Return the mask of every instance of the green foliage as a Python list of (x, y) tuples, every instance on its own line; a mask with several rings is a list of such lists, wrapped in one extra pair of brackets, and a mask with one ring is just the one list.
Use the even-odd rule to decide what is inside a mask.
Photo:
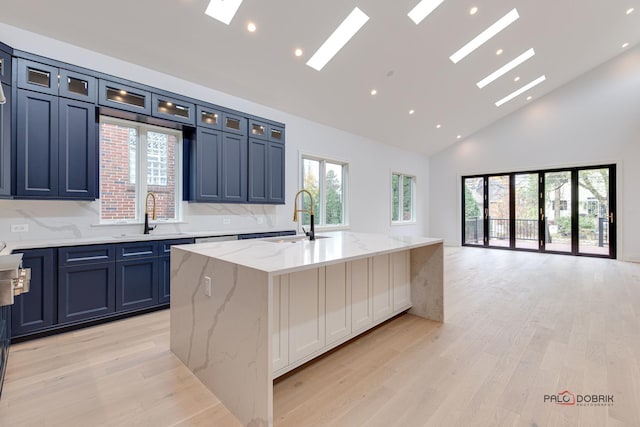
[(465, 200), (464, 204), (465, 214), (465, 218), (476, 218), (480, 216), (480, 208), (478, 204), (474, 198), (470, 189), (465, 185)]

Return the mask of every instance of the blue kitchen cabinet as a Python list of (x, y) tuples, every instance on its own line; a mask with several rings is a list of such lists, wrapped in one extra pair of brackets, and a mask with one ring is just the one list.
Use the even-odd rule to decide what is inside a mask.
[(199, 202), (222, 202), (221, 188), (222, 176), (221, 160), (222, 152), (222, 132), (216, 130), (205, 128), (198, 128), (195, 144), (194, 164), (192, 180), (195, 186), (195, 200)]
[(11, 332), (10, 317), (10, 306), (0, 306), (0, 396), (1, 396), (8, 358)]
[(2, 82), (2, 86), (6, 100), (6, 104), (0, 104), (0, 196), (7, 196), (11, 195), (12, 189), (11, 158), (11, 114), (12, 96), (11, 87)]
[(8, 46), (0, 42), (0, 82), (10, 85), (12, 84), (12, 49)]
[(126, 243), (117, 245), (116, 258), (116, 308), (118, 312), (145, 308), (158, 304), (158, 266), (157, 251), (158, 243), (154, 241)]
[(30, 291), (15, 297), (15, 301), (11, 308), (11, 333), (13, 337), (48, 329), (56, 323), (56, 260), (56, 250), (51, 248), (16, 251), (23, 254), (22, 266), (31, 269)]
[(87, 245), (89, 246), (66, 247), (58, 249), (58, 323), (61, 324), (86, 320), (101, 317), (115, 313), (116, 304), (115, 279), (115, 245)]
[(40, 93), (19, 89), (17, 104), (17, 197), (91, 200), (95, 198), (96, 191), (95, 186), (97, 134), (97, 128), (94, 105), (80, 101), (66, 99), (44, 93)]
[(246, 135), (223, 133), (222, 146), (222, 182), (222, 202), (247, 202), (247, 139)]
[(158, 293), (159, 293), (158, 302), (160, 304), (168, 304), (170, 301), (171, 285), (170, 281), (171, 271), (170, 254), (171, 250), (171, 246), (195, 243), (193, 239), (175, 239), (173, 240), (167, 240), (158, 242), (159, 246), (159, 260), (158, 258), (159, 268)]
[(249, 138), (248, 166), (249, 164), (248, 177), (249, 182), (248, 189), (248, 201), (253, 203), (280, 204), (284, 204), (285, 168), (285, 149), (284, 144), (276, 143), (263, 139)]

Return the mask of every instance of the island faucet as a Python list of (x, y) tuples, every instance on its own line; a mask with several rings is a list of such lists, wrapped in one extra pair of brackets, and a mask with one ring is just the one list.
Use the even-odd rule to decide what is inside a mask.
[[(315, 240), (314, 219), (314, 212), (313, 208), (314, 204), (313, 198), (311, 194), (308, 190), (302, 189), (295, 194), (294, 201), (294, 207), (293, 222), (297, 221), (297, 212), (306, 212), (310, 214), (310, 231), (305, 233), (311, 241)], [(310, 203), (310, 209), (298, 209), (297, 205), (297, 201), (298, 197), (301, 193), (305, 193), (309, 195)]]
[(149, 197), (151, 197), (153, 202), (152, 207), (152, 219), (156, 221), (156, 195), (152, 192), (148, 192), (146, 196), (145, 202), (144, 225), (144, 230), (143, 234), (149, 234), (150, 231), (156, 228), (156, 226), (149, 226), (149, 214), (148, 205)]

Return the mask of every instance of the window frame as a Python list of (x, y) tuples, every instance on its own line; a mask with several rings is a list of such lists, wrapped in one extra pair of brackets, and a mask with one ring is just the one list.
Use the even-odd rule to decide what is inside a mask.
[[(392, 226), (405, 225), (415, 225), (417, 222), (416, 202), (417, 194), (417, 177), (414, 175), (392, 170), (390, 174), (390, 189), (389, 193), (390, 197), (390, 222)], [(403, 182), (405, 177), (410, 178), (411, 180), (411, 219), (407, 220), (402, 219), (404, 211), (404, 201)], [(393, 204), (393, 179), (394, 175), (399, 177), (399, 182), (403, 183), (399, 185), (399, 189), (398, 210), (399, 208), (398, 216), (399, 220), (394, 220), (393, 217), (394, 213)]]
[[(100, 183), (98, 191), (98, 198), (101, 202), (99, 225), (109, 225), (144, 224), (145, 203), (149, 186), (156, 186), (160, 184), (148, 184), (146, 179), (137, 179), (147, 175), (147, 162), (143, 162), (147, 155), (147, 131), (170, 134), (176, 137), (174, 158), (175, 186), (174, 190), (175, 204), (175, 214), (173, 219), (155, 219), (154, 223), (181, 223), (183, 211), (182, 207), (183, 191), (183, 134), (181, 130), (168, 127), (164, 127), (136, 121), (127, 120), (101, 114), (98, 121), (99, 133), (99, 140), (102, 140), (101, 127), (103, 123), (132, 128), (136, 128), (138, 141), (136, 148), (135, 171), (135, 180), (132, 184), (136, 190), (135, 207), (136, 216), (133, 220), (121, 219), (111, 220), (102, 218), (102, 201), (100, 194), (102, 188)], [(102, 151), (99, 149), (98, 158), (101, 163)]]
[[(299, 160), (298, 175), (299, 173), (298, 186), (299, 190), (304, 189), (304, 178), (303, 169), (305, 160), (317, 161), (320, 162), (319, 169), (319, 198), (318, 205), (321, 212), (315, 212), (315, 216), (319, 216), (319, 223), (313, 228), (326, 231), (350, 229), (349, 201), (350, 197), (349, 170), (349, 162), (347, 161), (315, 154), (299, 152)], [(342, 186), (343, 210), (342, 214), (343, 220), (342, 224), (326, 224), (326, 163), (338, 165), (342, 167)], [(310, 225), (303, 223), (304, 215), (300, 215), (298, 221), (298, 228), (307, 227)]]

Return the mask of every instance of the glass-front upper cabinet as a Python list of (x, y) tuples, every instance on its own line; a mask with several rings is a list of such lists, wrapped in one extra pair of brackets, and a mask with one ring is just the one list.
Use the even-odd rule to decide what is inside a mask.
[(266, 139), (272, 142), (277, 142), (284, 143), (284, 129), (285, 128), (254, 120), (249, 120), (249, 135), (251, 138)]
[(98, 100), (100, 105), (106, 106), (118, 109), (147, 115), (151, 115), (151, 93), (147, 91), (118, 83), (100, 79), (99, 82), (99, 93)]
[(222, 130), (227, 132), (238, 133), (236, 134), (246, 135), (247, 119), (241, 116), (229, 113), (223, 113), (222, 124)]
[(200, 126), (212, 129), (221, 129), (222, 125), (222, 112), (216, 109), (198, 105), (197, 108), (197, 125)]
[(12, 65), (12, 59), (11, 55), (7, 52), (0, 50), (0, 82), (4, 83), (11, 86), (11, 81), (12, 73), (11, 75)]
[(48, 65), (20, 58), (18, 60), (18, 87), (52, 95), (58, 95), (58, 68), (53, 66)]
[(93, 77), (63, 69), (60, 70), (59, 89), (59, 95), (63, 97), (70, 98), (95, 103), (97, 99), (97, 79)]
[(195, 125), (195, 105), (193, 104), (154, 93), (152, 96), (152, 115), (156, 117), (163, 118), (191, 125)]

